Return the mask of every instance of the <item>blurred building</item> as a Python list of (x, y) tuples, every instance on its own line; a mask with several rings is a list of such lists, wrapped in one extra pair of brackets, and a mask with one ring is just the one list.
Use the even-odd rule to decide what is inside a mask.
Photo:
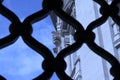
[[(66, 57), (65, 59), (67, 63), (67, 67), (66, 72), (72, 79), (77, 80), (112, 80), (112, 76), (111, 76), (109, 71), (111, 66), (110, 65), (109, 63), (108, 63), (103, 59), (97, 55), (91, 50), (87, 46), (85, 43), (79, 50), (72, 54)], [(63, 0), (64, 3), (63, 10), (68, 14), (80, 22), (84, 27), (86, 30), (86, 28), (89, 24), (90, 23), (100, 17), (101, 15), (99, 11), (100, 6), (92, 0)], [(118, 27), (118, 25), (114, 23), (110, 17), (104, 24), (94, 30), (95, 35), (96, 33), (96, 37), (95, 41), (98, 45), (106, 50), (116, 57), (119, 61), (120, 59), (120, 27)], [(53, 23), (56, 29), (57, 30), (52, 32), (53, 38), (53, 43), (55, 44), (55, 48), (53, 49), (55, 54), (58, 54), (61, 50), (75, 42), (73, 36), (75, 32), (75, 30), (73, 27), (62, 20), (53, 13), (52, 12), (51, 16)], [(106, 0), (110, 5), (111, 1), (111, 0)]]

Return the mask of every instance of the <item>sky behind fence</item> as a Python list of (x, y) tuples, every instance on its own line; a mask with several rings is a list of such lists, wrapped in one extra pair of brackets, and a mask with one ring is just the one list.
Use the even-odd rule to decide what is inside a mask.
[[(0, 74), (8, 80), (31, 80), (39, 75), (43, 72), (41, 62), (42, 64), (43, 58), (38, 53), (34, 51), (26, 45), (23, 41), (21, 37), (19, 37), (19, 39), (13, 44), (7, 47), (0, 50)], [(42, 0), (4, 0), (3, 4), (8, 8), (14, 12), (19, 18), (22, 21), (28, 16), (42, 9)], [(33, 27), (33, 32), (32, 36), (49, 48), (52, 52), (52, 49), (54, 46), (52, 42), (52, 36), (51, 32), (54, 31), (54, 28), (49, 16), (48, 17), (32, 25)], [(9, 26), (11, 22), (7, 19), (1, 15), (0, 16), (0, 34), (0, 38), (2, 38), (8, 35), (9, 33)], [(52, 80), (56, 80), (58, 79), (56, 75), (54, 73), (54, 76), (50, 79)]]

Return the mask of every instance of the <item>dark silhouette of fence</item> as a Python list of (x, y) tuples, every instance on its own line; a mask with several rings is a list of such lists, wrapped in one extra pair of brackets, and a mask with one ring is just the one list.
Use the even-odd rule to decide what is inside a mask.
[[(19, 36), (22, 36), (23, 41), (31, 48), (37, 52), (44, 57), (44, 62), (43, 60), (42, 66), (44, 70), (44, 72), (33, 80), (49, 80), (54, 72), (56, 72), (57, 76), (61, 79), (59, 80), (72, 80), (65, 72), (66, 66), (67, 68), (66, 63), (64, 60), (65, 57), (71, 54), (77, 50), (81, 47), (83, 43), (86, 43), (90, 49), (96, 53), (98, 55), (108, 61), (111, 65), (112, 66), (110, 70), (111, 75), (114, 77), (114, 80), (120, 80), (120, 64), (118, 60), (112, 55), (111, 54), (100, 47), (94, 42), (95, 36), (94, 32), (92, 32), (93, 30), (101, 25), (110, 17), (120, 26), (120, 18), (118, 15), (119, 9), (117, 6), (117, 5), (120, 1), (120, 0), (113, 0), (111, 4), (110, 5), (105, 2), (105, 0), (93, 0), (96, 2), (101, 6), (100, 11), (100, 12), (102, 15), (101, 17), (94, 21), (89, 24), (86, 30), (83, 27), (79, 22), (70, 16), (65, 13), (62, 9), (63, 4), (62, 0), (43, 0), (42, 6), (43, 4), (43, 9), (29, 16), (22, 22), (20, 22), (20, 20), (13, 12), (8, 9), (2, 4), (3, 0), (0, 0), (0, 12), (1, 14), (12, 22), (10, 26), (9, 27), (10, 35), (7, 36), (1, 39), (0, 40), (0, 49), (4, 48), (12, 44), (17, 40)], [(31, 25), (36, 22), (39, 21), (48, 16), (51, 11), (52, 11), (63, 20), (74, 27), (73, 28), (77, 29), (74, 35), (75, 43), (74, 43), (61, 51), (59, 53), (55, 59), (54, 57), (49, 49), (41, 43), (34, 39), (31, 35), (33, 30)], [(0, 78), (1, 80), (5, 80), (6, 79), (1, 76)]]

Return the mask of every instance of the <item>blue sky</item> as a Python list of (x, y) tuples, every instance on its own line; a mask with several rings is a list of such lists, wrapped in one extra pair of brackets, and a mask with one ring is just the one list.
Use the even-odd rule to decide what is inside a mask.
[[(31, 80), (39, 75), (43, 72), (41, 64), (43, 60), (42, 56), (41, 56), (36, 52), (29, 48), (23, 41), (21, 37), (19, 37), (19, 39), (13, 44), (5, 48), (1, 49), (0, 50), (0, 74), (3, 76), (8, 80)], [(42, 9), (41, 4), (42, 4), (42, 0), (4, 0), (3, 4), (8, 8), (14, 12), (19, 18), (22, 21), (28, 16)], [(48, 17), (32, 25), (33, 27), (33, 32), (32, 36), (39, 41), (48, 47), (52, 52), (52, 50), (54, 46), (52, 42), (52, 36), (51, 32), (54, 31), (54, 28), (49, 16)], [(2, 38), (8, 35), (9, 33), (9, 29), (8, 29), (11, 22), (1, 15), (0, 16), (0, 34), (0, 38)], [(58, 80), (54, 73), (54, 76), (50, 79), (53, 80)]]

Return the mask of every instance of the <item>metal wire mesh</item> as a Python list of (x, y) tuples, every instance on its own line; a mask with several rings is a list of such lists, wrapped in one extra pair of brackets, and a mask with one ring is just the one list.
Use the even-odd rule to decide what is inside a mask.
[[(117, 5), (120, 1), (118, 0), (113, 0), (111, 4), (110, 5), (105, 2), (105, 0), (95, 0), (95, 2), (99, 4), (101, 7), (100, 9), (101, 17), (94, 21), (89, 24), (86, 30), (83, 27), (79, 22), (70, 16), (62, 10), (63, 3), (62, 0), (43, 0), (43, 9), (29, 16), (22, 22), (20, 22), (20, 19), (11, 11), (2, 4), (3, 0), (0, 0), (0, 14), (1, 14), (5, 17), (11, 21), (11, 25), (9, 27), (10, 35), (7, 36), (1, 39), (0, 40), (0, 49), (2, 49), (14, 43), (15, 43), (19, 36), (22, 36), (23, 41), (31, 48), (40, 54), (44, 59), (42, 66), (44, 70), (44, 72), (33, 80), (49, 80), (55, 71), (57, 75), (60, 79), (61, 80), (72, 80), (65, 72), (66, 66), (67, 68), (66, 63), (64, 60), (65, 57), (71, 54), (81, 48), (82, 44), (85, 43), (89, 46), (88, 47), (98, 55), (103, 58), (110, 63), (112, 67), (111, 66), (110, 72), (111, 74), (114, 78), (114, 80), (120, 80), (120, 64), (118, 60), (112, 55), (111, 54), (100, 47), (94, 42), (95, 36), (93, 30), (101, 25), (110, 17), (120, 26), (120, 18), (118, 15), (119, 9), (117, 6)], [(72, 26), (76, 31), (74, 35), (75, 43), (74, 43), (66, 48), (59, 52), (56, 58), (54, 58), (54, 57), (49, 49), (41, 43), (39, 42), (31, 36), (33, 30), (31, 25), (34, 23), (43, 19), (49, 15), (51, 11), (52, 11), (63, 20)], [(5, 80), (6, 79), (1, 76), (0, 78), (1, 80)]]

